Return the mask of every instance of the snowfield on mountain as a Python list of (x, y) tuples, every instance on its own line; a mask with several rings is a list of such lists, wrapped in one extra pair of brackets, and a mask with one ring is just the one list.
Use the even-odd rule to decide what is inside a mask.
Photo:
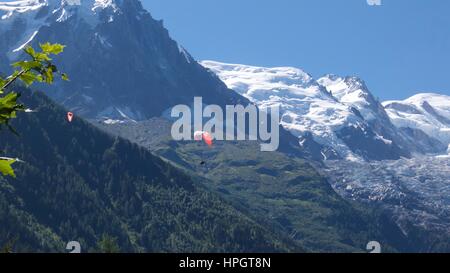
[[(262, 108), (274, 105), (280, 105), (282, 112), (281, 124), (288, 130), (300, 138), (300, 145), (302, 136), (311, 134), (317, 142), (334, 150), (343, 158), (350, 160), (373, 160), (396, 159), (403, 157), (410, 157), (410, 151), (416, 151), (414, 142), (403, 137), (391, 122), (382, 104), (376, 100), (362, 80), (356, 77), (341, 77), (333, 75), (327, 75), (317, 80), (301, 69), (290, 67), (277, 67), (273, 68), (259, 67), (237, 64), (229, 64), (212, 61), (202, 61), (201, 64), (209, 69), (225, 82), (229, 88), (238, 92)], [(324, 153), (323, 159), (328, 159)]]
[(410, 128), (423, 131), (424, 133), (437, 139), (448, 147), (450, 143), (450, 96), (432, 93), (421, 93), (402, 101), (387, 101), (383, 103), (393, 123), (399, 128)]

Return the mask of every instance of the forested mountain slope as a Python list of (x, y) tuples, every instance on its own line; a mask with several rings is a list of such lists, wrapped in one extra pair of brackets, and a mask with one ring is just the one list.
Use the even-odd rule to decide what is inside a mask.
[(72, 123), (66, 122), (66, 112), (43, 95), (22, 90), (23, 94), (21, 101), (37, 113), (23, 113), (12, 123), (21, 136), (13, 135), (5, 130), (1, 131), (1, 149), (5, 154), (22, 159), (24, 163), (15, 163), (17, 178), (0, 178), (0, 247), (13, 241), (14, 251), (45, 251), (64, 252), (67, 241), (78, 240), (85, 251), (97, 251), (97, 244), (103, 234), (116, 238), (121, 251), (134, 252), (141, 251), (152, 252), (257, 251), (302, 251), (295, 243), (283, 243), (281, 239), (234, 208), (216, 195), (200, 187), (188, 176), (144, 149), (123, 139), (111, 137), (76, 117)]

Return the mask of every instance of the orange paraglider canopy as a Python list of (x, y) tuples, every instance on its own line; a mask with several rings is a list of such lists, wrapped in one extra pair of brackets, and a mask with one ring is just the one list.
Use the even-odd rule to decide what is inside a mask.
[(214, 146), (213, 145), (213, 139), (210, 133), (203, 131), (196, 131), (194, 134), (194, 140), (198, 141), (202, 140), (210, 147)]
[(202, 136), (203, 136), (203, 139), (206, 144), (210, 147), (212, 147), (213, 143), (213, 139), (211, 135), (212, 134), (207, 133), (209, 132), (204, 132)]

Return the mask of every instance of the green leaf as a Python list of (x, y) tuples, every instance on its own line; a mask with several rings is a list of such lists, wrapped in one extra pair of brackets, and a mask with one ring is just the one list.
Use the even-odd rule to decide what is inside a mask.
[(62, 52), (63, 52), (65, 46), (64, 46), (60, 44), (54, 43), (56, 44), (51, 44), (47, 42), (48, 43), (42, 44), (40, 44), (40, 46), (42, 50), (43, 53), (50, 54), (58, 55), (59, 54)]
[(69, 81), (69, 78), (67, 74), (66, 73), (62, 73), (61, 76), (62, 80), (67, 81)]
[(24, 49), (24, 53), (25, 52), (33, 58), (35, 57), (36, 53), (34, 49), (30, 46), (28, 46)]
[(15, 67), (19, 67), (23, 70), (27, 70), (36, 69), (38, 70), (42, 68), (42, 63), (37, 61), (21, 61), (11, 64)]
[(41, 62), (48, 62), (52, 60), (48, 55), (49, 54), (43, 53), (36, 53), (34, 57), (34, 60)]
[(1, 89), (7, 82), (7, 81), (0, 77), (0, 95), (1, 94), (3, 93), (3, 89), (2, 91)]
[[(29, 86), (36, 81), (40, 81), (39, 77), (40, 76), (32, 72), (24, 72), (19, 78), (28, 86)], [(41, 78), (42, 80), (42, 77)]]
[(17, 100), (20, 95), (14, 92), (10, 92), (3, 97), (0, 97), (0, 124), (4, 124), (8, 122), (11, 119), (16, 117), (16, 111), (19, 111), (24, 110), (24, 106), (20, 104), (17, 104)]
[(17, 159), (8, 158), (2, 157), (0, 157), (0, 173), (4, 175), (5, 176), (10, 175), (8, 176), (16, 177), (16, 176), (13, 169), (11, 165), (17, 161)]
[(52, 67), (48, 67), (48, 68), (44, 70), (42, 74), (43, 74), (44, 78), (46, 83), (51, 84), (53, 81), (53, 72)]

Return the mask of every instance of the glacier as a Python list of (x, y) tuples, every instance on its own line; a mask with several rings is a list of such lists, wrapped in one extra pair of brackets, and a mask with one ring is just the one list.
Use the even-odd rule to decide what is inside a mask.
[(363, 162), (335, 161), (326, 161), (325, 172), (334, 189), (345, 198), (379, 206), (391, 212), (398, 225), (407, 236), (413, 227), (417, 226), (429, 231), (450, 235), (450, 156), (418, 156), (410, 159)]

